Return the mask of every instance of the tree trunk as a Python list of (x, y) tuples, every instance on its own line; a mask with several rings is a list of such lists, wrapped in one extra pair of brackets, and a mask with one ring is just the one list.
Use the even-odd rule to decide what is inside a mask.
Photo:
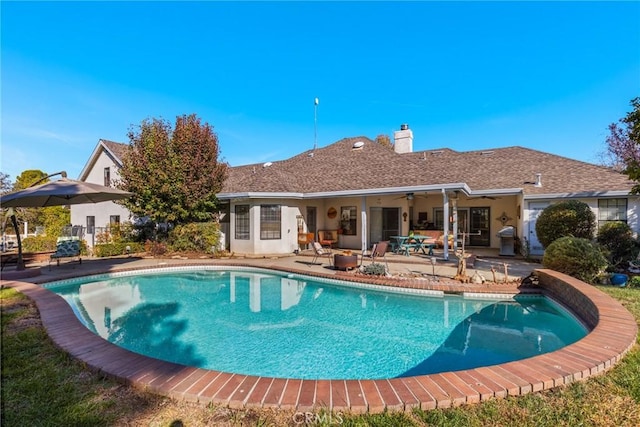
[(18, 257), (16, 266), (16, 270), (20, 271), (25, 269), (24, 260), (23, 261), (22, 251), (22, 247), (21, 240), (20, 231), (18, 227), (17, 220), (15, 215), (11, 215), (11, 220), (15, 230), (18, 246)]

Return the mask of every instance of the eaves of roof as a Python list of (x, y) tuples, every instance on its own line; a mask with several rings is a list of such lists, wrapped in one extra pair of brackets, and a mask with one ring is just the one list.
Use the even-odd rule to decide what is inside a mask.
[(122, 167), (122, 157), (128, 145), (106, 140), (100, 139), (97, 144), (87, 162), (81, 172), (78, 178), (80, 181), (84, 181), (89, 173), (92, 169), (101, 153), (105, 152), (118, 167)]

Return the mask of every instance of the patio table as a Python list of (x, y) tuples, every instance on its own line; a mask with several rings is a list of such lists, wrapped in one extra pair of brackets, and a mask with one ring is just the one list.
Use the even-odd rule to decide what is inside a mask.
[[(393, 240), (392, 245), (392, 251), (395, 253), (403, 253), (408, 257), (410, 254), (410, 249), (414, 249), (414, 252), (422, 251), (423, 254), (433, 256), (433, 250), (436, 246), (435, 239), (429, 236), (414, 235), (412, 236), (389, 236)], [(424, 250), (428, 248), (428, 252)]]
[(429, 236), (418, 235), (410, 236), (416, 243), (414, 250), (417, 252), (421, 250), (423, 254), (427, 255), (425, 248), (428, 248), (428, 255), (433, 255), (433, 250), (436, 246), (436, 241), (433, 237)]

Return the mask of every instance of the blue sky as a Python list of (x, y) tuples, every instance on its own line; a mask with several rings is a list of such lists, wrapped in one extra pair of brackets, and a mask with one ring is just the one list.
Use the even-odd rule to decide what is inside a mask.
[(317, 109), (317, 144), (322, 147), (345, 137), (391, 135), (405, 122), (414, 131), (414, 151), (446, 147), (461, 151), (518, 145), (594, 163), (600, 162), (608, 125), (627, 115), (630, 99), (640, 95), (640, 2), (181, 2), (1, 2), (1, 127), (0, 170), (14, 178), (26, 169), (40, 169), (49, 173), (63, 170), (77, 178), (100, 138), (128, 143), (127, 131), (147, 118), (165, 118), (173, 123), (177, 115), (195, 113), (218, 133), (222, 158), (233, 165), (284, 159), (314, 147), (314, 98), (321, 100)]

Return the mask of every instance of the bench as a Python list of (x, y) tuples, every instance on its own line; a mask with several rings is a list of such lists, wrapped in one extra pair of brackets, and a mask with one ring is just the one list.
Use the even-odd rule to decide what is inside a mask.
[(401, 254), (405, 254), (406, 256), (410, 256), (410, 251), (411, 249), (416, 250), (416, 249), (418, 245), (414, 243), (403, 243), (398, 249), (397, 253)]
[[(2, 253), (0, 260), (1, 265), (0, 267), (0, 271), (4, 270), (5, 266), (15, 264), (17, 265), (18, 257), (18, 252), (11, 252), (9, 253)], [(24, 264), (37, 260), (37, 255), (39, 254), (33, 253), (23, 253), (22, 257)]]
[(56, 251), (50, 256), (49, 265), (49, 270), (51, 267), (51, 262), (55, 259), (58, 267), (60, 264), (60, 258), (73, 258), (77, 257), (80, 265), (82, 261), (80, 254), (80, 240), (76, 238), (77, 239), (60, 239), (59, 237), (56, 247)]

